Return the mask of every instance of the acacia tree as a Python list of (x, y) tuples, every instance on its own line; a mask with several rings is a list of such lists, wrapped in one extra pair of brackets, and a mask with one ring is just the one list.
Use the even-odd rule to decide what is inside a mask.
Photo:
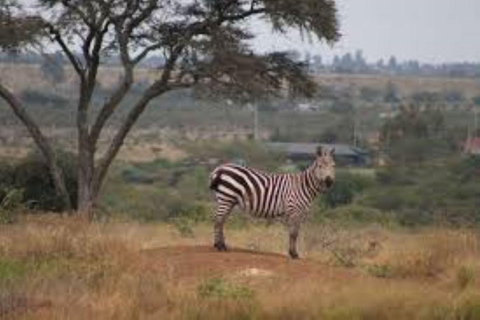
[[(192, 87), (208, 88), (212, 92), (243, 98), (250, 96), (256, 97), (276, 93), (287, 88), (295, 94), (311, 94), (315, 86), (306, 73), (302, 64), (289, 59), (288, 55), (281, 53), (257, 55), (247, 43), (255, 35), (248, 27), (248, 21), (255, 16), (265, 20), (275, 31), (283, 33), (294, 27), (306, 35), (330, 42), (336, 41), (339, 37), (335, 3), (331, 0), (87, 0), (38, 0), (35, 6), (27, 10), (10, 0), (0, 0), (0, 49), (25, 48), (32, 43), (43, 44), (48, 40), (63, 52), (79, 79), (78, 98), (75, 109), (78, 134), (78, 211), (91, 221), (99, 192), (110, 165), (119, 151), (126, 137), (151, 100), (173, 90)], [(163, 54), (165, 61), (158, 76), (131, 107), (107, 148), (102, 154), (98, 155), (97, 144), (104, 128), (135, 82), (134, 71), (142, 60), (154, 52)], [(57, 192), (63, 196), (66, 207), (71, 207), (62, 174), (59, 168), (50, 142), (27, 112), (24, 105), (0, 79), (0, 95), (25, 125), (47, 160)], [(97, 113), (92, 112), (92, 97), (96, 88), (99, 69), (104, 59), (112, 55), (118, 55), (122, 66), (122, 78)]]

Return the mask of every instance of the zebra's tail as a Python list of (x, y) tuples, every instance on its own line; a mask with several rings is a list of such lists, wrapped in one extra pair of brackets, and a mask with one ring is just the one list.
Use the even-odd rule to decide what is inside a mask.
[(212, 174), (211, 176), (209, 188), (214, 191), (217, 191), (220, 183), (221, 177), (221, 173), (219, 170), (215, 170)]

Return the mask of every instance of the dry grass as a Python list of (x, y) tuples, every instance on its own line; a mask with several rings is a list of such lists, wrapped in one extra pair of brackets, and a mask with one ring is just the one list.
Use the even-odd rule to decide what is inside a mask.
[[(388, 76), (380, 75), (358, 75), (336, 74), (324, 74), (316, 76), (316, 81), (321, 84), (331, 85), (333, 83), (340, 86), (366, 86), (380, 89), (384, 89), (388, 82), (392, 82), (404, 93), (408, 95), (416, 91), (420, 88), (426, 91), (440, 92), (444, 91), (457, 90), (465, 93), (468, 98), (479, 94), (480, 92), (477, 82), (473, 79), (445, 77)], [(42, 75), (39, 65), (12, 65), (4, 63), (0, 65), (0, 77), (6, 79), (8, 85), (14, 90), (18, 92), (25, 89), (46, 90), (51, 89), (51, 83)], [(121, 69), (117, 67), (106, 67), (100, 69), (99, 76), (99, 81), (105, 88), (114, 85), (118, 80), (121, 73)], [(154, 69), (138, 69), (136, 72), (136, 78), (140, 81), (152, 81), (160, 75), (161, 71)], [(76, 77), (71, 69), (66, 67), (67, 79), (60, 84), (55, 84), (56, 89), (62, 89), (66, 90), (75, 86), (75, 81)]]
[[(284, 257), (251, 253), (251, 262), (238, 260), (239, 268), (250, 267), (241, 272), (234, 265), (239, 253), (213, 254), (206, 260), (196, 260), (197, 265), (177, 266), (173, 258), (181, 256), (185, 264), (194, 251), (172, 251), (169, 256), (153, 248), (197, 245), (210, 243), (210, 226), (195, 226), (193, 238), (183, 238), (173, 226), (159, 224), (144, 225), (125, 223), (86, 225), (74, 219), (51, 217), (30, 217), (16, 225), (0, 227), (0, 318), (11, 319), (280, 319), (480, 319), (480, 283), (475, 276), (480, 270), (479, 234), (470, 230), (427, 229), (419, 231), (389, 230), (379, 227), (309, 226), (304, 234), (300, 249), (306, 258), (301, 261), (289, 261)], [(237, 247), (283, 253), (286, 240), (284, 230), (278, 226), (253, 225), (244, 229), (231, 228), (227, 231), (228, 241)], [(222, 270), (220, 277), (206, 276), (195, 271), (202, 268), (206, 270)], [(347, 269), (336, 255), (353, 256)], [(166, 272), (176, 268), (186, 268), (187, 273)], [(218, 264), (227, 263), (221, 269)], [(243, 253), (242, 259), (249, 256)]]

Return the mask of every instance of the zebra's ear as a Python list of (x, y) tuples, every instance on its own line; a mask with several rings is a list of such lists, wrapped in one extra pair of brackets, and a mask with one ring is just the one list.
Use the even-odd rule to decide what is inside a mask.
[(317, 149), (317, 156), (322, 156), (323, 153), (322, 146), (318, 146)]

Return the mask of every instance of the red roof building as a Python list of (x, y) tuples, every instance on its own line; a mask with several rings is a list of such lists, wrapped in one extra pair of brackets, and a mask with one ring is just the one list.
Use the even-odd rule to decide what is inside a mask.
[(473, 154), (480, 155), (480, 137), (474, 137), (466, 140), (463, 144), (463, 152), (469, 154)]

